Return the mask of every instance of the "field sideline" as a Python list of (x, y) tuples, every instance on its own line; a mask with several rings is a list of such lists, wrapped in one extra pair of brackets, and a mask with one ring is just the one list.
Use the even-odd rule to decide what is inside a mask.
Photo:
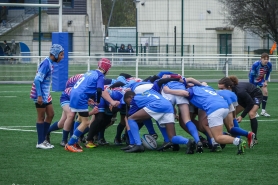
[[(211, 153), (206, 148), (203, 154), (186, 155), (184, 145), (179, 152), (170, 151), (160, 152), (147, 150), (143, 153), (128, 154), (121, 151), (121, 146), (114, 146), (113, 142), (116, 131), (116, 124), (109, 127), (105, 133), (106, 139), (110, 142), (110, 146), (105, 146), (92, 149), (84, 149), (84, 153), (69, 153), (59, 146), (62, 136), (60, 131), (51, 134), (51, 143), (55, 145), (55, 148), (51, 150), (40, 150), (35, 148), (37, 138), (35, 125), (36, 117), (36, 112), (34, 104), (29, 98), (29, 94), (31, 85), (16, 85), (0, 84), (0, 135), (1, 141), (0, 148), (0, 184), (3, 185), (56, 184), (114, 184), (187, 184), (277, 184), (278, 180), (277, 166), (278, 162), (278, 146), (276, 142), (278, 117), (277, 113), (278, 97), (276, 93), (278, 89), (278, 83), (269, 83), (269, 97), (267, 107), (267, 111), (272, 116), (268, 118), (262, 117), (258, 118), (259, 122), (258, 137), (259, 144), (252, 149), (246, 149), (246, 153), (240, 156), (236, 155), (236, 147), (232, 145), (227, 146), (221, 153)], [(52, 92), (55, 115), (53, 122), (59, 120), (61, 113), (61, 109), (59, 103), (60, 92)], [(242, 128), (250, 130), (250, 124), (247, 117), (240, 124)], [(177, 133), (186, 137), (192, 138), (177, 125), (176, 126)], [(153, 125), (159, 136), (158, 141), (159, 146), (163, 143), (162, 137), (156, 125)], [(144, 127), (140, 132), (141, 135), (148, 133)], [(211, 83), (212, 87), (216, 87), (216, 83)]]

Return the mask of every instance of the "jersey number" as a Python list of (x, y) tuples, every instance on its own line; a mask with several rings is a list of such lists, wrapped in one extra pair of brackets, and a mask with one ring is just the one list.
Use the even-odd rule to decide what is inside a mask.
[(157, 95), (153, 94), (148, 94), (147, 98), (148, 97), (151, 96), (151, 95), (155, 97), (156, 99), (160, 99)]
[(74, 86), (74, 89), (76, 89), (82, 82), (85, 78), (86, 77), (83, 77), (79, 79)]
[(217, 93), (213, 91), (208, 90), (204, 90), (207, 92), (212, 95), (217, 95)]

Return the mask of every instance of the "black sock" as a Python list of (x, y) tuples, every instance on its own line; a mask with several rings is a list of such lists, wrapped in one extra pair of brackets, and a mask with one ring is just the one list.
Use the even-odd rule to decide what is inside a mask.
[(261, 108), (265, 110), (268, 97), (269, 96), (263, 96), (262, 106), (263, 107)]
[(120, 123), (119, 123), (117, 127), (117, 132), (115, 138), (119, 140), (121, 140), (121, 135), (125, 127), (125, 125), (124, 125)]
[(256, 133), (255, 134), (255, 139), (257, 139), (257, 132), (258, 126), (258, 122), (256, 118), (252, 118), (254, 119), (250, 119), (251, 126), (252, 132)]

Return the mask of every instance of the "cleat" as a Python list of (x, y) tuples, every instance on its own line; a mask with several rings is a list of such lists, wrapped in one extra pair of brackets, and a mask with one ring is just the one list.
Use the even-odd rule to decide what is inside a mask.
[(196, 151), (196, 153), (203, 153), (203, 145), (201, 141), (200, 140), (197, 144)]
[(221, 144), (214, 144), (211, 149), (210, 152), (221, 152), (222, 150), (222, 149), (220, 145)]
[(61, 141), (60, 144), (60, 146), (65, 147), (65, 146), (67, 143), (67, 141)]
[(194, 154), (194, 151), (196, 147), (195, 142), (190, 139), (189, 139), (188, 143), (185, 145), (187, 145), (186, 154)]
[(122, 145), (122, 141), (116, 138), (114, 140), (114, 144), (117, 145)]
[(261, 116), (270, 117), (270, 116), (266, 111), (262, 111), (261, 114)]
[(158, 135), (155, 133), (156, 134), (152, 134), (152, 136), (156, 141), (158, 139)]
[(121, 142), (125, 142), (126, 140), (126, 134), (122, 134), (121, 140), (123, 141)]
[(129, 150), (135, 146), (133, 145), (129, 145), (120, 149), (122, 150), (126, 151), (124, 150)]
[(85, 145), (86, 148), (93, 148), (97, 147), (97, 145), (90, 141), (86, 143), (88, 144)]
[(52, 147), (51, 147), (44, 142), (40, 144), (37, 144), (36, 147), (38, 149), (52, 149)]
[(134, 145), (131, 149), (127, 150), (124, 151), (127, 153), (131, 153), (144, 152), (145, 150), (143, 145)]
[(82, 150), (82, 147), (78, 144), (80, 143), (76, 143), (75, 146), (76, 148)]
[(87, 139), (87, 136), (82, 136), (84, 137), (80, 137), (80, 142), (85, 143), (86, 143)]
[(246, 141), (245, 141), (241, 139), (240, 140), (238, 146), (237, 144), (238, 150), (237, 155), (239, 155), (244, 154), (246, 146)]
[(47, 134), (45, 138), (45, 139), (49, 144), (50, 142), (50, 134)]
[(53, 148), (54, 148), (54, 145), (52, 145), (46, 140), (43, 142), (50, 147)]
[(226, 146), (226, 144), (220, 144), (221, 149), (223, 150)]
[(248, 137), (248, 144), (249, 148), (253, 148), (254, 145), (255, 135), (253, 132), (249, 132), (248, 135), (247, 139)]
[(76, 146), (76, 144), (72, 145), (66, 144), (65, 146), (65, 150), (72, 152), (83, 152), (83, 150), (82, 149), (78, 149)]
[(257, 117), (255, 118), (260, 117), (258, 113), (256, 111), (256, 116), (254, 117)]
[(171, 142), (167, 142), (163, 143), (163, 145), (161, 147), (157, 148), (157, 151), (164, 151), (171, 148), (173, 145), (173, 143)]
[(199, 138), (203, 145), (203, 147), (207, 147), (206, 148), (208, 147), (208, 142), (204, 137), (200, 136), (199, 137)]
[(258, 143), (258, 141), (255, 137), (254, 141), (254, 145), (257, 145)]
[(180, 149), (180, 148), (179, 144), (173, 144), (172, 147), (173, 151), (179, 151)]
[(105, 142), (107, 141), (103, 138), (101, 139), (99, 139), (97, 143), (99, 144), (97, 145), (103, 145), (101, 146), (108, 145), (109, 145), (109, 142)]

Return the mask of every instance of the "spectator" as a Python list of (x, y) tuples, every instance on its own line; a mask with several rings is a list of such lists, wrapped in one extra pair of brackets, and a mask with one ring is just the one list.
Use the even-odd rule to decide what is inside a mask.
[[(15, 43), (15, 41), (13, 38), (11, 41), (11, 50), (10, 54), (11, 56), (15, 56), (16, 54), (17, 47)], [(16, 59), (12, 58), (11, 63), (12, 65), (15, 61), (16, 63)]]
[(5, 56), (10, 56), (11, 50), (9, 46), (6, 41), (5, 39), (4, 41), (4, 52)]
[(5, 6), (2, 6), (1, 12), (1, 16), (2, 26), (6, 27), (7, 14), (7, 10)]
[[(123, 45), (122, 43), (119, 49), (118, 48), (118, 53), (125, 53), (126, 51), (124, 43)], [(119, 58), (120, 61), (123, 61), (123, 58)], [(123, 56), (123, 54), (120, 55)]]
[(126, 52), (131, 53), (135, 52), (134, 51), (131, 45), (132, 44), (128, 44), (128, 46), (126, 50)]

